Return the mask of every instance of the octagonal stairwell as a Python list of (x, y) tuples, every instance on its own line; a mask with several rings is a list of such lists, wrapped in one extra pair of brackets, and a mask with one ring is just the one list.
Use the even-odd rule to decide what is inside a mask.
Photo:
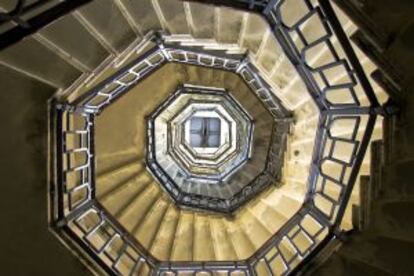
[[(178, 209), (145, 168), (145, 118), (178, 84), (185, 83), (228, 88), (242, 105), (255, 117), (256, 153), (238, 176), (243, 182), (252, 177), (253, 173), (264, 166), (264, 157), (269, 145), (265, 143), (270, 134), (269, 124), (272, 119), (253, 96), (241, 79), (225, 71), (173, 64), (167, 65), (144, 81), (127, 95), (116, 102), (97, 118), (97, 196), (104, 206), (150, 253), (161, 260), (238, 260), (248, 258), (273, 235), (299, 208), (307, 191), (307, 181), (311, 164), (315, 133), (318, 126), (318, 111), (302, 81), (269, 30), (267, 24), (260, 16), (226, 8), (169, 0), (111, 1), (103, 0), (94, 2), (44, 28), (37, 34), (0, 53), (0, 63), (6, 68), (54, 88), (60, 88), (59, 97), (72, 99), (89, 90), (101, 80), (121, 68), (113, 65), (101, 75), (96, 68), (100, 63), (106, 65), (132, 44), (137, 45), (148, 30), (161, 29), (169, 34), (178, 35), (177, 41), (209, 49), (220, 48), (242, 53), (247, 50), (249, 56), (257, 65), (263, 75), (272, 86), (275, 93), (294, 113), (294, 122), (289, 136), (281, 187), (266, 190), (232, 216), (228, 216)], [(340, 10), (336, 10), (346, 33), (349, 37), (357, 29)], [(367, 74), (377, 69), (371, 61), (355, 47), (357, 55)], [(323, 64), (329, 57), (328, 51), (320, 50), (312, 54), (312, 64)], [(352, 209), (347, 208), (342, 225), (343, 229), (351, 229)], [(375, 92), (383, 104), (387, 97), (380, 87), (372, 82)], [(302, 29), (306, 36), (312, 36), (316, 31), (311, 21)], [(359, 192), (357, 182), (348, 206), (358, 203)], [(364, 160), (360, 174), (368, 174), (370, 163), (369, 153)], [(381, 120), (377, 120), (372, 139), (381, 138)], [(338, 191), (329, 185), (327, 193), (334, 197), (338, 197)], [(65, 90), (79, 77), (73, 87), (83, 84), (74, 94), (72, 89)], [(334, 83), (341, 83), (348, 76), (337, 74)], [(332, 101), (347, 101), (342, 95), (333, 95)], [(338, 132), (345, 136), (350, 132), (345, 124)], [(347, 158), (346, 148), (336, 153), (338, 157)], [(334, 175), (336, 168), (327, 166), (326, 171)], [(83, 41), (83, 47), (79, 47), (77, 41)], [(360, 97), (361, 104), (368, 100)], [(297, 36), (294, 41), (300, 43)]]
[[(262, 38), (256, 53), (252, 50), (252, 56), (274, 88), (276, 93), (295, 113), (295, 121), (289, 143), (283, 180), (285, 185), (281, 188), (265, 192), (232, 218), (222, 218), (216, 215), (195, 213), (187, 210), (178, 210), (163, 193), (157, 184), (145, 170), (142, 162), (144, 138), (139, 136), (139, 131), (125, 135), (120, 131), (114, 131), (109, 125), (134, 125), (131, 129), (140, 129), (144, 132), (143, 118), (139, 123), (138, 117), (142, 118), (151, 110), (149, 100), (154, 101), (154, 107), (161, 99), (161, 90), (172, 91), (181, 81), (198, 85), (217, 86), (229, 87), (239, 95), (238, 100), (249, 109), (257, 107), (238, 78), (230, 78), (220, 71), (189, 66), (185, 68), (175, 65), (176, 69), (166, 69), (169, 65), (158, 72), (158, 80), (163, 80), (162, 87), (157, 87), (157, 94), (148, 84), (151, 77), (138, 86), (143, 87), (138, 98), (129, 101), (131, 108), (116, 108), (117, 104), (127, 101), (128, 96), (120, 100), (99, 117), (97, 135), (112, 140), (100, 148), (97, 138), (98, 165), (107, 163), (109, 167), (117, 167), (116, 162), (125, 163), (122, 159), (112, 162), (110, 156), (116, 157), (118, 152), (125, 153), (132, 160), (129, 166), (117, 168), (116, 172), (98, 177), (98, 194), (104, 205), (154, 256), (163, 260), (234, 260), (247, 258), (261, 246), (298, 210), (304, 198), (316, 128), (318, 124), (318, 112), (304, 85), (282, 53), (279, 45), (264, 27)], [(254, 110), (254, 114), (258, 116), (257, 126), (266, 131), (266, 112)], [(328, 56), (327, 52), (321, 51), (314, 54), (313, 62), (322, 64)], [(346, 229), (351, 228), (351, 213), (348, 207), (343, 224)], [(358, 51), (357, 53), (362, 59), (362, 63), (367, 70), (373, 70), (372, 64)], [(134, 119), (120, 119), (130, 112), (143, 112)], [(357, 202), (359, 189), (355, 189), (350, 204)], [(108, 114), (111, 109), (116, 109), (117, 116), (111, 121)], [(369, 161), (364, 161), (361, 173), (367, 173), (369, 166)], [(349, 21), (345, 28), (350, 34), (355, 29)], [(132, 110), (132, 104), (142, 103), (141, 109)], [(376, 126), (375, 139), (380, 135), (380, 122)], [(376, 85), (377, 91), (385, 102), (384, 94)], [(347, 126), (343, 126), (342, 135), (348, 135)], [(335, 198), (337, 191), (332, 190), (327, 192)], [(345, 76), (339, 76), (335, 79), (340, 83)], [(329, 170), (335, 175), (335, 167)], [(343, 100), (339, 94), (337, 101)]]
[[(269, 114), (253, 95), (240, 78), (230, 73), (208, 69), (174, 64), (167, 65), (141, 83), (124, 97), (105, 110), (98, 119), (96, 127), (97, 163), (98, 174), (97, 183), (97, 194), (100, 201), (121, 223), (129, 231), (158, 258), (166, 260), (231, 260), (247, 258), (277, 230), (301, 204), (299, 200), (287, 196), (273, 201), (272, 205), (264, 200), (253, 202), (247, 211), (242, 211), (233, 218), (223, 218), (219, 215), (198, 213), (193, 211), (178, 210), (145, 168), (144, 161), (145, 137), (146, 129), (145, 116), (181, 83), (187, 83), (207, 86), (212, 85), (229, 89), (230, 93), (242, 104), (256, 121), (254, 136), (255, 149), (251, 158), (236, 178), (238, 182), (245, 178), (250, 179), (249, 174), (265, 166), (264, 158), (268, 150), (268, 140), (272, 129), (268, 127), (272, 120)], [(273, 214), (271, 226), (260, 220), (264, 213)], [(219, 227), (215, 233), (227, 233), (228, 237), (225, 242), (214, 235), (212, 227)], [(288, 213), (279, 213), (283, 205), (292, 207)], [(121, 165), (112, 173), (106, 168), (115, 168), (117, 163)], [(123, 126), (115, 131), (113, 126)], [(222, 247), (231, 249), (222, 251)], [(200, 242), (205, 244), (201, 247)], [(211, 252), (205, 249), (210, 248)]]

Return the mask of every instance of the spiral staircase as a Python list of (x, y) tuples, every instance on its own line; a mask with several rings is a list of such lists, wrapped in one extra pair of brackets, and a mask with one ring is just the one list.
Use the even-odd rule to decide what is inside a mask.
[[(409, 180), (410, 159), (397, 160), (412, 151), (400, 152), (396, 138), (400, 100), (398, 82), (384, 74), (377, 57), (368, 53), (357, 25), (358, 17), (350, 17), (330, 1), (289, 0), (285, 1), (212, 1), (185, 2), (168, 0), (97, 0), (80, 6), (0, 52), (1, 80), (13, 90), (54, 96), (49, 100), (49, 221), (53, 234), (94, 273), (116, 275), (288, 275), (312, 273), (327, 275), (409, 275), (409, 261), (387, 249), (397, 246), (406, 252), (412, 251), (412, 224), (404, 210), (412, 209)], [(149, 169), (150, 135), (149, 116), (181, 85), (224, 89), (250, 115), (254, 126), (251, 157), (231, 178), (228, 190), (219, 195), (237, 203), (220, 208), (212, 203), (213, 191), (202, 191), (202, 185), (184, 191), (184, 195), (197, 194), (192, 201), (188, 201), (155, 170)], [(38, 6), (32, 1), (34, 15), (66, 1), (50, 1), (49, 6)], [(0, 11), (6, 12), (15, 8), (14, 1), (0, 1)], [(2, 27), (7, 31), (20, 23), (14, 20)], [(265, 182), (255, 181), (262, 171), (267, 178)], [(346, 10), (347, 5), (338, 0), (338, 5)], [(379, 243), (381, 254), (372, 246)], [(268, 172), (270, 162), (276, 171)], [(178, 173), (175, 168), (169, 178)]]

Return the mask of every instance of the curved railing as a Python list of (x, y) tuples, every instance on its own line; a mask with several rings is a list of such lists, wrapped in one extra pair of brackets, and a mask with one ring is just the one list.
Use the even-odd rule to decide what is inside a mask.
[[(289, 60), (294, 66), (320, 111), (320, 117), (308, 183), (308, 191), (305, 202), (300, 209), (278, 232), (247, 260), (231, 262), (159, 262), (136, 243), (121, 226), (116, 224), (108, 213), (94, 199), (94, 179), (93, 124), (94, 116), (133, 85), (168, 61), (225, 69), (239, 73), (265, 103), (272, 102), (272, 92), (264, 83), (258, 71), (248, 69), (251, 64), (193, 51), (185, 48), (175, 49), (160, 44), (135, 63), (134, 67), (125, 69), (93, 90), (80, 100), (70, 105), (56, 105), (56, 192), (53, 197), (55, 229), (62, 231), (77, 243), (89, 257), (111, 274), (130, 275), (145, 271), (152, 275), (212, 275), (217, 272), (221, 275), (286, 275), (296, 271), (328, 243), (337, 237), (342, 219), (372, 134), (376, 118), (381, 109), (370, 84), (328, 0), (312, 1), (308, 0), (234, 1), (209, 0), (210, 3), (225, 5), (261, 13), (266, 20)], [(323, 48), (330, 55), (326, 63), (318, 64), (312, 52)], [(302, 30), (308, 23), (320, 31), (310, 38)], [(293, 8), (302, 11), (296, 18), (290, 17), (288, 11)], [(74, 145), (69, 147), (68, 136), (76, 136)], [(336, 190), (335, 197), (327, 190)], [(115, 245), (115, 240), (120, 240), (119, 245)], [(87, 219), (88, 214), (96, 217)], [(76, 159), (73, 155), (81, 155)]]

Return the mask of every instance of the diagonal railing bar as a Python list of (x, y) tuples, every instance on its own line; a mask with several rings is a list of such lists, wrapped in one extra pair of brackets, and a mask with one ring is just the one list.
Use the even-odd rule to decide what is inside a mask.
[(376, 107), (380, 105), (374, 91), (363, 69), (361, 64), (358, 59), (345, 32), (342, 27), (335, 13), (331, 4), (330, 0), (318, 0), (320, 5), (328, 20), (333, 30), (341, 44), (346, 54), (348, 59), (352, 66), (370, 102), (372, 107)]
[(79, 245), (93, 252), (89, 255), (98, 256), (105, 262), (105, 267), (110, 270), (112, 275), (126, 274), (122, 270), (119, 264), (123, 259), (127, 259), (129, 263), (134, 263), (133, 267), (128, 269), (127, 275), (131, 275), (135, 273), (136, 265), (143, 263), (151, 269), (155, 267), (158, 262), (121, 226), (117, 222), (98, 202), (94, 201), (93, 205), (83, 213), (71, 219), (66, 226), (66, 231), (77, 237), (80, 242)]
[(353, 169), (350, 175), (348, 185), (343, 194), (341, 199), (342, 203), (339, 207), (336, 216), (333, 226), (334, 231), (339, 228), (343, 218), (345, 211), (353, 190), (355, 184), (365, 155), (370, 142), (371, 137), (374, 129), (376, 119), (376, 115), (371, 115), (367, 124), (364, 135), (361, 142), (360, 148), (356, 156)]
[(152, 73), (159, 69), (165, 64), (169, 62), (176, 63), (180, 63), (224, 70), (239, 73), (242, 77), (255, 92), (255, 94), (268, 109), (277, 116), (290, 117), (290, 113), (274, 95), (271, 88), (260, 75), (257, 68), (247, 59), (241, 60), (242, 56), (238, 55), (231, 55), (223, 54), (218, 51), (207, 51), (179, 45), (164, 43), (162, 39), (156, 39), (160, 36), (156, 34), (150, 39), (157, 43), (157, 45), (125, 66), (116, 73), (102, 81), (97, 85), (92, 90), (76, 99), (71, 105), (85, 112), (98, 114), (104, 110), (107, 106), (126, 93), (136, 85)]
[(154, 46), (142, 55), (138, 57), (123, 68), (118, 71), (113, 75), (105, 79), (89, 92), (81, 96), (72, 103), (70, 104), (79, 108), (86, 112), (99, 114), (110, 104), (123, 95), (156, 70), (166, 63), (166, 59), (158, 46)]
[(268, 0), (183, 0), (181, 1), (194, 2), (199, 2), (207, 4), (212, 4), (212, 5), (229, 7), (237, 9), (253, 11), (252, 12), (262, 13), (263, 11), (266, 7), (268, 3)]

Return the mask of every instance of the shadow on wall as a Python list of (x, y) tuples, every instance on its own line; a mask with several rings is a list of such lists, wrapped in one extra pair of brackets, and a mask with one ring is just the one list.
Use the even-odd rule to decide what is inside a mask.
[(55, 89), (36, 81), (14, 72), (0, 65), (0, 81), (2, 88), (0, 95), (2, 123), (2, 133), (0, 137), (0, 174), (2, 178), (0, 189), (1, 227), (0, 236), (1, 275), (92, 275), (48, 230), (47, 185), (47, 100), (54, 93)]

